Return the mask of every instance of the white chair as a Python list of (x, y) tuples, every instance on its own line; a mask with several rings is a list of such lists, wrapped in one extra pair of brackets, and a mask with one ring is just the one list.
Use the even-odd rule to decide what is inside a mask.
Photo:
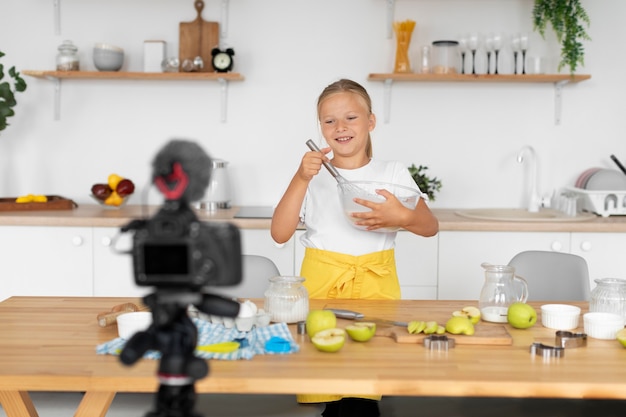
[(528, 282), (529, 292), (529, 301), (588, 301), (590, 297), (590, 287), (588, 267), (585, 259), (577, 255), (565, 253), (546, 251), (525, 251), (517, 254), (510, 260), (509, 265), (515, 267), (515, 274), (521, 276)]
[(238, 298), (263, 298), (265, 290), (269, 287), (269, 278), (280, 275), (278, 268), (272, 260), (266, 257), (257, 255), (242, 255), (242, 282), (236, 286), (224, 287), (211, 287), (211, 292)]

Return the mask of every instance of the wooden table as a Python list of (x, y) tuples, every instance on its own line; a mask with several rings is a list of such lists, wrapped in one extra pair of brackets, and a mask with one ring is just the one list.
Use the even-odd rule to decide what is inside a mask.
[[(506, 326), (514, 340), (512, 346), (459, 345), (445, 352), (431, 352), (419, 344), (400, 344), (387, 337), (377, 337), (366, 343), (348, 341), (341, 351), (333, 354), (318, 352), (304, 335), (293, 334), (301, 349), (299, 353), (291, 355), (257, 355), (252, 360), (230, 361), (210, 361), (210, 376), (196, 383), (197, 393), (287, 394), (340, 392), (347, 394), (374, 394), (408, 396), (542, 397), (569, 398), (626, 399), (626, 351), (618, 342), (589, 339), (587, 347), (566, 350), (564, 358), (547, 360), (529, 354), (529, 346), (536, 341), (554, 345), (554, 331), (538, 325), (528, 330), (516, 330)], [(104, 416), (116, 392), (155, 392), (158, 386), (155, 374), (157, 361), (143, 360), (131, 367), (123, 366), (115, 356), (95, 354), (96, 345), (116, 337), (116, 327), (99, 328), (95, 316), (119, 303), (138, 301), (130, 298), (54, 297), (13, 297), (0, 303), (0, 403), (9, 417), (37, 415), (28, 393), (34, 391), (56, 391), (85, 392), (75, 416)], [(354, 309), (375, 317), (403, 320), (435, 320), (443, 324), (452, 311), (476, 302), (458, 301), (365, 301), (311, 300), (311, 308), (333, 307)]]

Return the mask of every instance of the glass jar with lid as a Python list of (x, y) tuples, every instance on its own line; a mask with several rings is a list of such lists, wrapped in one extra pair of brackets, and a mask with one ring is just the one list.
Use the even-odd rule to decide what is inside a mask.
[(79, 71), (79, 64), (78, 49), (70, 40), (65, 40), (58, 48), (58, 53), (56, 57), (56, 65), (57, 71)]
[(591, 292), (590, 308), (588, 309), (592, 312), (605, 312), (619, 314), (626, 318), (626, 280), (617, 278), (603, 278), (599, 279), (594, 279), (597, 285)]
[(459, 65), (458, 41), (450, 40), (440, 40), (432, 42), (432, 61), (431, 72), (435, 74), (448, 74), (457, 73), (457, 69)]
[(305, 321), (309, 311), (309, 302), (308, 293), (305, 287), (303, 286), (304, 278), (295, 276), (278, 276), (270, 278), (270, 286), (265, 292), (265, 302), (264, 307), (265, 311), (269, 313), (273, 322), (296, 323), (296, 322)]

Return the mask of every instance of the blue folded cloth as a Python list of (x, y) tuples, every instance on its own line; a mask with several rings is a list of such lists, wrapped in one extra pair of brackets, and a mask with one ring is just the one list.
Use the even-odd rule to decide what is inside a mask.
[[(214, 324), (201, 319), (191, 318), (198, 330), (198, 346), (234, 341), (240, 342), (240, 346), (237, 350), (227, 353), (219, 353), (196, 350), (195, 355), (200, 358), (226, 360), (250, 359), (259, 354), (288, 354), (298, 352), (300, 347), (294, 340), (288, 327), (285, 323), (278, 323), (263, 327), (256, 327), (246, 332), (239, 331), (235, 328), (226, 328), (221, 324)], [(105, 343), (99, 344), (96, 348), (96, 354), (104, 354), (119, 355), (127, 340), (118, 337)], [(289, 342), (290, 348), (279, 352), (273, 349), (265, 350), (266, 342), (273, 338), (280, 338)], [(147, 351), (143, 359), (159, 359), (161, 355), (159, 351)]]

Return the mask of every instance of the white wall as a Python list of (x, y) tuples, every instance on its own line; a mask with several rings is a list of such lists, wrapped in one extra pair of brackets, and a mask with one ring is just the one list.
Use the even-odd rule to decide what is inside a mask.
[[(397, 83), (393, 85), (390, 124), (383, 121), (383, 83), (366, 81), (368, 73), (392, 71), (395, 43), (386, 33), (387, 0), (230, 0), (227, 38), (221, 40), (236, 50), (236, 71), (245, 75), (245, 81), (229, 83), (227, 123), (220, 123), (220, 88), (217, 82), (91, 80), (62, 82), (61, 121), (53, 121), (53, 83), (25, 76), (29, 90), (20, 96), (10, 128), (0, 133), (0, 196), (12, 196), (29, 193), (61, 194), (78, 202), (89, 202), (90, 187), (113, 171), (133, 179), (141, 190), (147, 183), (153, 156), (170, 137), (196, 139), (212, 156), (229, 160), (235, 205), (275, 205), (300, 161), (307, 138), (319, 138), (314, 105), (323, 87), (343, 76), (363, 83), (372, 96), (379, 123), (373, 135), (376, 157), (427, 165), (430, 173), (442, 179), (444, 186), (433, 207), (521, 206), (524, 169), (514, 158), (524, 144), (535, 146), (539, 156), (542, 193), (573, 183), (580, 172), (593, 165), (615, 168), (608, 156), (612, 153), (626, 161), (624, 104), (626, 54), (619, 51), (626, 36), (626, 3), (622, 0), (582, 0), (592, 21), (589, 32), (594, 41), (585, 44), (587, 65), (578, 72), (592, 74), (591, 80), (563, 88), (562, 125), (554, 125), (554, 90), (551, 84)], [(168, 42), (168, 55), (177, 55), (178, 23), (196, 18), (192, 0), (60, 0), (62, 35), (55, 35), (53, 0), (4, 0), (0, 8), (0, 49), (6, 53), (2, 63), (24, 69), (54, 70), (56, 47), (66, 38), (79, 46), (82, 70), (94, 70), (90, 49), (95, 42), (108, 42), (122, 47), (128, 52), (124, 70), (141, 71), (143, 40), (162, 39)], [(418, 24), (410, 47), (415, 54), (421, 44), (471, 31), (532, 32), (531, 0), (396, 0), (395, 20), (414, 19)], [(546, 42), (533, 32), (530, 44), (536, 53), (551, 54), (553, 73), (558, 51), (553, 36)], [(220, 20), (220, 1), (205, 0), (204, 20)]]

